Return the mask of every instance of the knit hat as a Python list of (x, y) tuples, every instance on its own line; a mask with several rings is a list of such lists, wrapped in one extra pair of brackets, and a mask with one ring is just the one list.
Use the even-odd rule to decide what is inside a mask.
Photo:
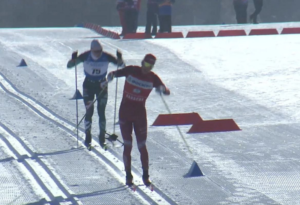
[(101, 50), (101, 52), (103, 48), (102, 47), (102, 46), (99, 41), (94, 39), (91, 43), (91, 49), (92, 51)]
[(152, 65), (154, 65), (156, 61), (156, 57), (152, 54), (147, 54), (147, 56), (146, 54), (143, 60), (143, 61), (148, 63)]

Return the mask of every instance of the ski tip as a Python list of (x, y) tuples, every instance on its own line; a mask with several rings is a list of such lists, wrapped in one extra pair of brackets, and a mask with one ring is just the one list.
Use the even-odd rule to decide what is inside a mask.
[(134, 192), (135, 192), (137, 188), (136, 185), (132, 184), (134, 185), (128, 185), (129, 188)]
[(106, 145), (102, 145), (104, 146), (100, 146), (106, 151), (108, 150), (108, 146)]
[(152, 193), (154, 191), (154, 187), (153, 184), (148, 185), (150, 186), (146, 186)]

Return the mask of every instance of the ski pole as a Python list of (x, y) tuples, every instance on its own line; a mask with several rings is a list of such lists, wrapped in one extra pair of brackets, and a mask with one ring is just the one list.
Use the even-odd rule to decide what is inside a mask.
[[(78, 51), (75, 51), (72, 55), (72, 59), (75, 59), (75, 81), (76, 93), (77, 91), (77, 69), (76, 60), (78, 53)], [(78, 147), (78, 100), (76, 97), (76, 121), (77, 125), (76, 128), (77, 144), (77, 149)]]
[[(176, 127), (181, 137), (185, 144), (188, 149), (188, 150), (190, 153), (191, 155), (192, 153), (192, 152), (182, 133), (181, 130), (180, 131), (178, 124)], [(169, 113), (170, 114), (172, 114), (170, 109), (165, 100), (161, 92), (160, 94), (161, 98), (165, 106)]]
[[(115, 98), (114, 113), (114, 117), (113, 130), (113, 134), (115, 134), (116, 119), (116, 113), (117, 99), (118, 84), (118, 78), (116, 78), (116, 83), (115, 94)], [(119, 68), (119, 65), (117, 65), (117, 72)]]
[[(87, 108), (87, 110), (91, 108), (100, 96), (107, 86), (108, 85), (104, 86), (103, 88), (99, 93), (96, 98)], [(85, 117), (86, 116), (86, 112), (83, 117), (81, 119), (77, 124), (77, 127), (79, 127), (79, 126)]]
[[(116, 80), (115, 98), (114, 117), (113, 130), (113, 134), (115, 134), (116, 119), (117, 99), (118, 83), (118, 77)], [(116, 71), (120, 70), (119, 69), (119, 62), (120, 58), (122, 61), (122, 53), (118, 50), (117, 49), (116, 55), (118, 60), (117, 69)]]

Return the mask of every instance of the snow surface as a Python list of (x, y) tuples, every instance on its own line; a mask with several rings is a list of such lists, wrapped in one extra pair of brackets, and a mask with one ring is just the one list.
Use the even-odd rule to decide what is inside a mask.
[[(299, 35), (228, 37), (181, 39), (117, 40), (105, 38), (87, 29), (77, 28), (45, 28), (41, 29), (0, 29), (0, 100), (0, 204), (171, 204), (300, 204), (300, 156), (299, 145), (300, 121), (299, 102), (300, 63), (297, 56), (300, 44)], [(192, 153), (189, 152), (176, 127), (155, 127), (151, 125), (159, 114), (167, 114), (168, 110), (158, 95), (153, 91), (147, 102), (149, 131), (147, 145), (150, 158), (150, 176), (155, 188), (154, 193), (142, 186), (140, 156), (135, 144), (132, 153), (132, 159), (134, 178), (139, 190), (133, 192), (124, 186), (125, 176), (122, 159), (122, 148), (111, 148), (108, 152), (99, 148), (97, 139), (98, 129), (96, 111), (93, 119), (94, 149), (91, 153), (83, 147), (84, 135), (82, 123), (80, 127), (77, 147), (76, 124), (76, 104), (74, 100), (69, 100), (75, 92), (75, 69), (67, 70), (66, 65), (73, 51), (83, 52), (89, 48), (90, 41), (95, 38), (99, 38), (105, 50), (114, 54), (116, 49), (120, 49), (127, 64), (139, 64), (146, 53), (154, 53), (158, 59), (154, 70), (171, 90), (171, 95), (164, 98), (172, 113), (197, 112), (205, 120), (233, 118), (242, 131), (198, 134), (186, 134), (190, 126), (179, 126), (180, 130)], [(116, 80), (109, 85), (109, 98), (106, 110), (107, 130), (112, 133), (114, 126), (114, 107)], [(184, 178), (195, 160), (205, 176), (200, 177)], [(174, 30), (186, 33), (191, 30), (221, 29), (225, 25), (217, 27), (174, 27)], [(83, 73), (81, 64), (77, 69), (78, 89), (82, 92)], [(120, 104), (124, 81), (121, 77), (118, 81), (117, 103)], [(256, 25), (281, 29), (286, 26), (291, 27), (295, 24)], [(79, 121), (85, 113), (83, 103), (80, 99), (78, 113)], [(23, 58), (29, 64), (25, 69), (17, 66)], [(121, 138), (118, 126), (115, 133)], [(115, 66), (110, 66), (109, 70), (116, 70)], [(251, 26), (244, 27), (249, 30)]]

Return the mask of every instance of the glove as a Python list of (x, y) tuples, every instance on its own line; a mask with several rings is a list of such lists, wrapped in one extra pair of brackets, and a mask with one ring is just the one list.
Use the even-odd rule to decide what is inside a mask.
[(125, 65), (122, 58), (122, 54), (120, 50), (117, 50), (117, 55), (116, 53), (117, 57), (117, 65), (121, 67), (125, 66)]
[(117, 50), (116, 56), (117, 54), (117, 59), (122, 59), (122, 54), (120, 50)]
[(79, 51), (76, 51), (72, 53), (72, 58), (70, 59), (75, 60), (77, 58), (78, 52)]
[(103, 89), (107, 87), (108, 85), (108, 80), (106, 79), (104, 80), (100, 83), (100, 88)]
[(170, 90), (166, 87), (162, 85), (161, 85), (157, 87), (156, 88), (156, 92), (160, 93), (158, 94), (170, 95)]
[(113, 71), (111, 72), (107, 75), (107, 81), (110, 82), (114, 79), (114, 75), (115, 75)]
[(75, 66), (73, 65), (76, 65), (76, 62), (78, 51), (76, 51), (72, 53), (71, 61), (70, 59), (67, 65), (67, 69), (71, 69)]

